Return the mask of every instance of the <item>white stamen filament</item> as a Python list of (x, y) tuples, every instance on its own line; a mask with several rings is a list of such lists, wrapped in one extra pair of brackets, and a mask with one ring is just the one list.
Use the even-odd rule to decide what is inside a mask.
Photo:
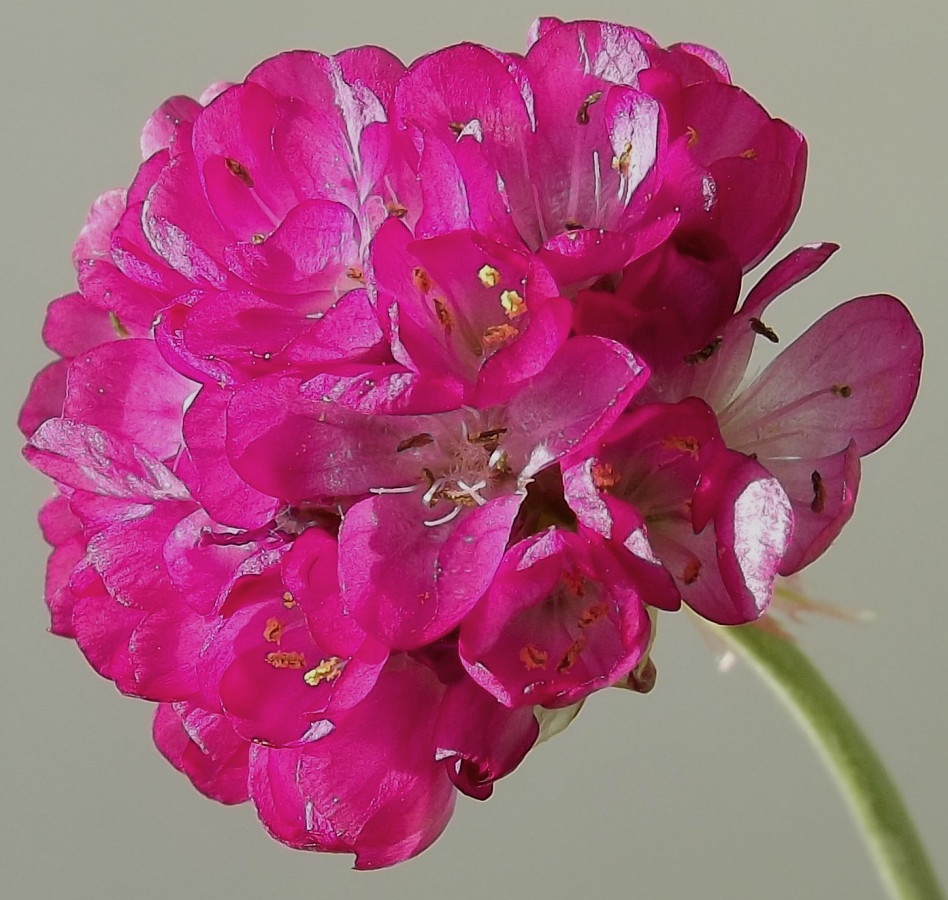
[(377, 495), (392, 494), (404, 494), (416, 492), (419, 488), (418, 484), (409, 486), (390, 488), (383, 487), (369, 488), (369, 492)]
[(442, 477), (433, 482), (424, 495), (422, 499), (425, 504), (430, 506), (433, 503), (435, 496), (445, 483), (445, 478)]
[(429, 527), (433, 527), (453, 521), (461, 512), (461, 506), (455, 506), (448, 514), (436, 520), (425, 520), (423, 524)]

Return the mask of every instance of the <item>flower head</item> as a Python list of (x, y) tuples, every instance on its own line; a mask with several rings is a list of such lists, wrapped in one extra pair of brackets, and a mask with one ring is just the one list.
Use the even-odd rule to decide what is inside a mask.
[(682, 606), (723, 625), (754, 621), (767, 610), (778, 574), (794, 573), (825, 550), (854, 510), (860, 457), (880, 447), (905, 420), (917, 388), (922, 342), (907, 310), (891, 296), (860, 297), (831, 311), (745, 385), (753, 345), (780, 340), (767, 320), (770, 302), (826, 262), (836, 245), (806, 245), (774, 265), (739, 304), (742, 280), (788, 230), (801, 200), (806, 151), (802, 136), (736, 86), (716, 53), (692, 43), (661, 48), (644, 32), (608, 23), (538, 20), (522, 57), (467, 43), (432, 53), (407, 67), (380, 48), (282, 54), (261, 64), (241, 83), (169, 100), (145, 123), (140, 170), (127, 190), (105, 193), (94, 205), (74, 249), (79, 290), (51, 303), (43, 336), (59, 358), (37, 376), (20, 417), (29, 461), (57, 485), (40, 518), (51, 546), (46, 589), (54, 632), (73, 638), (94, 668), (125, 693), (157, 702), (155, 743), (200, 791), (226, 804), (252, 800), (268, 832), (291, 847), (355, 854), (357, 868), (388, 866), (424, 850), (447, 824), (458, 791), (481, 799), (592, 692), (617, 683), (646, 691), (655, 680), (650, 655), (660, 614)]

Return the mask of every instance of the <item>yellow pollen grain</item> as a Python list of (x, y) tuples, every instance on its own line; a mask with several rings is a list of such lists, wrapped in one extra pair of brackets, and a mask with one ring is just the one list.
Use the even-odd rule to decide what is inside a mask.
[(251, 242), (255, 245), (260, 245), (264, 243), (266, 239), (266, 235), (261, 233), (254, 233), (251, 238)]
[(284, 625), (278, 618), (272, 617), (267, 619), (263, 631), (263, 636), (266, 641), (274, 643), (279, 643), (281, 639), (284, 629)]
[(686, 132), (688, 136), (687, 141), (687, 147), (691, 148), (699, 141), (699, 134), (696, 128), (690, 125), (686, 127)]
[(282, 604), (285, 608), (289, 609), (295, 606), (295, 600), (291, 592), (287, 591), (282, 595)]
[(484, 287), (491, 288), (496, 287), (499, 283), (501, 279), (501, 273), (494, 267), (488, 264), (486, 264), (479, 269), (477, 274), (478, 278)]
[(514, 290), (506, 290), (501, 293), (500, 302), (508, 317), (512, 319), (521, 316), (527, 311), (526, 302), (518, 292)]
[(305, 668), (306, 664), (305, 658), (302, 653), (295, 651), (273, 651), (266, 654), (265, 659), (268, 664), (277, 669), (300, 669)]
[(358, 266), (351, 266), (346, 271), (346, 277), (362, 284), (365, 284), (365, 277), (364, 270)]
[(306, 672), (303, 677), (306, 684), (315, 687), (324, 681), (330, 683), (337, 679), (341, 674), (342, 670), (340, 665), (341, 661), (338, 657), (333, 656), (323, 660), (314, 668)]
[(388, 214), (393, 217), (401, 219), (407, 215), (408, 211), (407, 207), (406, 207), (401, 204), (394, 201), (390, 201), (385, 204)]
[(757, 150), (753, 148), (747, 148), (738, 155), (742, 158), (750, 160), (757, 158), (758, 154)]

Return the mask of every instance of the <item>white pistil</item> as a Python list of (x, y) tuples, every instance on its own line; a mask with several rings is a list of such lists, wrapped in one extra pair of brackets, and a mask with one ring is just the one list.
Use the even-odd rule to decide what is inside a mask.
[(453, 521), (461, 512), (461, 506), (455, 506), (447, 515), (435, 520), (424, 520), (424, 526), (433, 527)]
[(487, 487), (487, 481), (482, 479), (470, 486), (463, 481), (458, 480), (457, 485), (461, 492), (475, 501), (478, 506), (483, 506), (488, 502), (478, 492)]

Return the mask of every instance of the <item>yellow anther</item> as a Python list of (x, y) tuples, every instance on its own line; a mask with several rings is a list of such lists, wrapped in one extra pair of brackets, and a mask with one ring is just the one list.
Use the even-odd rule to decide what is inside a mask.
[(501, 273), (494, 267), (486, 263), (477, 273), (479, 280), (485, 287), (490, 288), (496, 287), (499, 283), (501, 278)]
[(514, 290), (506, 290), (502, 292), (500, 299), (501, 304), (509, 318), (516, 318), (522, 315), (527, 311), (526, 302), (518, 292)]
[(519, 330), (515, 327), (509, 324), (502, 324), (488, 327), (484, 332), (482, 336), (482, 342), (485, 349), (492, 350), (504, 344), (519, 334)]
[(280, 669), (303, 669), (306, 665), (305, 657), (302, 653), (295, 651), (274, 651), (266, 654), (265, 658), (266, 662), (275, 668)]
[(333, 656), (323, 660), (314, 668), (306, 672), (303, 677), (304, 681), (309, 685), (315, 687), (324, 681), (330, 683), (338, 678), (342, 674), (341, 661), (338, 657)]
[(263, 636), (266, 641), (274, 643), (279, 643), (281, 639), (284, 629), (284, 625), (278, 618), (272, 617), (266, 621), (263, 632)]
[(617, 171), (624, 176), (628, 175), (631, 167), (632, 145), (629, 141), (624, 146), (622, 153), (618, 157), (613, 157), (612, 164), (613, 169)]

